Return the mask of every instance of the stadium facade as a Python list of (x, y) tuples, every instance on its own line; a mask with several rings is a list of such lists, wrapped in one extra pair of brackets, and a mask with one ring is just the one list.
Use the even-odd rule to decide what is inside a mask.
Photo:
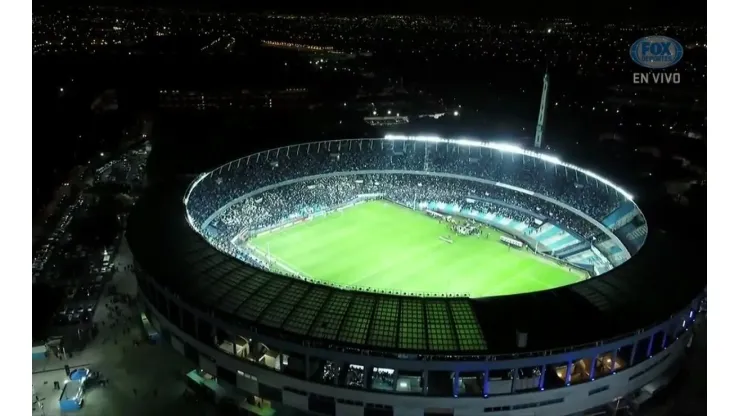
[[(677, 235), (647, 231), (649, 215), (635, 205), (630, 194), (597, 174), (551, 157), (504, 144), (422, 137), (371, 139), (318, 142), (273, 149), (241, 158), (204, 174), (188, 185), (158, 189), (141, 199), (130, 219), (127, 239), (133, 251), (142, 308), (164, 341), (215, 378), (224, 392), (236, 392), (274, 407), (286, 406), (317, 414), (344, 415), (419, 415), (432, 414), (571, 415), (611, 406), (637, 405), (666, 382), (684, 355), (705, 300), (706, 263), (678, 261), (692, 255)], [(290, 226), (357, 199), (358, 195), (370, 195), (417, 209), (429, 210), (430, 205), (501, 230), (536, 254), (587, 271), (590, 278), (576, 284), (533, 293), (477, 298), (439, 293), (410, 293), (337, 286), (275, 270), (267, 260), (236, 244), (272, 228)], [(299, 186), (301, 205), (284, 202), (290, 186)], [(399, 177), (410, 177), (422, 189), (411, 191)], [(305, 211), (305, 198), (324, 198), (311, 210)], [(467, 181), (470, 186), (456, 185), (455, 192), (444, 192), (453, 181)], [(332, 192), (311, 193), (316, 183)], [(337, 185), (336, 178), (356, 178)]]

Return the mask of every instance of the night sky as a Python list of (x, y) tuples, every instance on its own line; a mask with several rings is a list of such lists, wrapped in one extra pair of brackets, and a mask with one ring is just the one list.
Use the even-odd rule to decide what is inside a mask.
[(700, 22), (706, 22), (706, 3), (681, 1), (645, 1), (641, 2), (633, 0), (610, 2), (606, 1), (590, 2), (579, 0), (557, 1), (529, 0), (518, 0), (509, 2), (458, 0), (453, 1), (389, 0), (319, 1), (272, 0), (260, 2), (251, 1), (217, 0), (114, 0), (83, 1), (45, 0), (40, 2), (34, 2), (34, 6), (43, 5), (57, 7), (68, 5), (101, 5), (170, 7), (192, 9), (255, 12), (273, 11), (280, 12), (314, 13), (325, 12), (348, 14), (387, 13), (428, 14), (456, 14), (477, 15), (492, 19), (530, 18), (545, 17), (569, 17), (576, 20), (605, 21), (626, 20), (630, 21), (659, 22), (675, 20), (690, 20)]

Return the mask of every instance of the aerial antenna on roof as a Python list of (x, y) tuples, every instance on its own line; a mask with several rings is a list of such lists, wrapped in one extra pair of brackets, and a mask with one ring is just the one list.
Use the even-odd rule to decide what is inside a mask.
[(534, 143), (534, 147), (538, 149), (542, 147), (542, 143), (545, 126), (547, 105), (548, 101), (549, 75), (548, 71), (549, 65), (549, 61), (543, 79), (543, 87), (536, 130), (536, 134)]

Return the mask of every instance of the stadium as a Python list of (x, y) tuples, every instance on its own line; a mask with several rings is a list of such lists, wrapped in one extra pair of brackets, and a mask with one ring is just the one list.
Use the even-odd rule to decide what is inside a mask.
[(286, 408), (327, 415), (551, 415), (598, 414), (618, 407), (638, 405), (668, 381), (692, 340), (692, 326), (704, 307), (707, 263), (679, 261), (691, 257), (690, 248), (674, 235), (649, 229), (649, 218), (628, 192), (598, 174), (553, 157), (508, 144), (417, 136), (388, 136), (384, 138), (314, 142), (261, 151), (230, 162), (178, 186), (161, 186), (141, 199), (130, 218), (126, 238), (133, 251), (142, 309), (161, 341), (187, 357), (216, 384), (217, 395), (246, 397), (256, 414), (271, 414)]

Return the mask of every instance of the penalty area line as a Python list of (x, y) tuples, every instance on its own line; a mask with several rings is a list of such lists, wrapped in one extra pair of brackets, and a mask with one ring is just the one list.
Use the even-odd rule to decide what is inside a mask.
[(265, 252), (254, 246), (247, 244), (246, 247), (251, 250), (257, 253), (266, 260), (268, 264), (272, 261), (275, 265), (291, 274), (296, 275), (304, 279), (308, 279), (315, 280), (309, 275), (302, 272), (290, 266), (280, 259), (276, 257), (272, 256), (268, 256)]

